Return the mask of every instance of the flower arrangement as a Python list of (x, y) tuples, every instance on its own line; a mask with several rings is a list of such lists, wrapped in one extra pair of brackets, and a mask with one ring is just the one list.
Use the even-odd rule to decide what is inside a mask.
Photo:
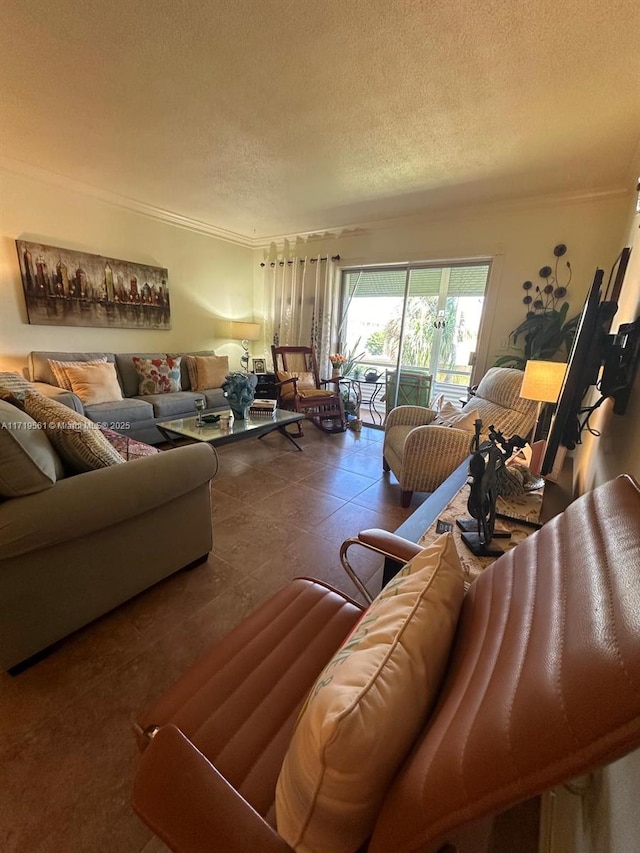
[(347, 354), (335, 353), (330, 355), (329, 359), (334, 370), (340, 369), (343, 376), (347, 376), (351, 374), (365, 354), (365, 351), (355, 354), (360, 344), (360, 337), (355, 344)]

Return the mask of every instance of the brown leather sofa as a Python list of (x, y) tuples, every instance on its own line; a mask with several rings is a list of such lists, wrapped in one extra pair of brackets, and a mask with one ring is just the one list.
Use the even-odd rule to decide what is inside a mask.
[[(513, 805), (628, 753), (640, 744), (640, 489), (625, 475), (587, 494), (487, 569), (467, 590), (439, 700), (388, 792), (366, 850), (376, 853), (400, 851), (485, 851), (494, 817)], [(140, 817), (175, 851), (279, 852), (292, 850), (274, 829), (274, 788), (299, 709), (320, 671), (359, 617), (363, 608), (342, 594), (310, 579), (296, 579), (264, 604), (205, 656), (139, 720), (139, 738), (143, 752), (134, 786), (133, 805)]]

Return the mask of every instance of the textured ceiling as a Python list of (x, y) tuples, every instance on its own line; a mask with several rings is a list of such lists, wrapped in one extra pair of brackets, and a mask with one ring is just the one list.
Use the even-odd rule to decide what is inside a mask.
[(0, 38), (0, 156), (148, 205), (256, 240), (271, 236), (353, 225), (443, 206), (561, 193), (628, 188), (640, 134), (640, 3), (636, 0), (541, 0), (528, 4), (505, 0), (139, 0), (4, 0)]

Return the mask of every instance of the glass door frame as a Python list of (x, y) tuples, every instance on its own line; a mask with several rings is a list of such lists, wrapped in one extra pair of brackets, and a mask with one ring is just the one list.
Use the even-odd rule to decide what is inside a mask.
[[(402, 365), (408, 299), (411, 295), (411, 272), (419, 270), (430, 269), (443, 270), (438, 291), (438, 314), (444, 314), (449, 293), (451, 270), (459, 267), (486, 266), (487, 270), (483, 295), (483, 302), (480, 319), (477, 325), (475, 358), (470, 367), (469, 379), (471, 385), (478, 361), (477, 356), (483, 331), (487, 309), (488, 298), (490, 293), (490, 284), (496, 258), (492, 256), (481, 256), (473, 258), (442, 261), (393, 262), (380, 264), (345, 266), (340, 269), (340, 296), (341, 306), (338, 345), (342, 350), (346, 343), (343, 333), (353, 297), (357, 295), (357, 285), (349, 296), (346, 274), (360, 272), (364, 273), (388, 271), (404, 271), (405, 277), (397, 356), (395, 364), (396, 375), (406, 365)], [(443, 328), (436, 328), (428, 371), (433, 375), (433, 386), (435, 387)], [(393, 406), (397, 405), (400, 383), (396, 382)], [(455, 293), (459, 296), (465, 294)]]

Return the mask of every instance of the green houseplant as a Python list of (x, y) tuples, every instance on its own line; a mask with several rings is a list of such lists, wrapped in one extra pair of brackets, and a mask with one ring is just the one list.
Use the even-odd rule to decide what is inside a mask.
[(511, 367), (524, 370), (525, 364), (529, 359), (542, 360), (567, 360), (579, 318), (578, 315), (566, 321), (569, 306), (569, 302), (564, 302), (559, 310), (553, 309), (540, 313), (531, 313), (510, 334), (514, 352), (500, 356), (496, 361), (496, 366)]

